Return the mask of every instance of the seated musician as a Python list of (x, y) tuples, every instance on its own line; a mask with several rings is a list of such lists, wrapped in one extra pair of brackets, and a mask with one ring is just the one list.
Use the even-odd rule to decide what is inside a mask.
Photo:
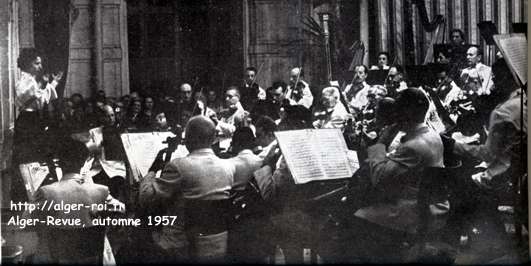
[[(163, 169), (160, 179), (155, 177), (155, 171), (150, 171), (141, 182), (139, 192), (140, 205), (144, 208), (150, 208), (161, 204), (165, 206), (167, 215), (177, 215), (177, 221), (171, 226), (164, 226), (158, 241), (159, 246), (168, 253), (168, 261), (183, 261), (189, 259), (195, 262), (222, 262), (225, 258), (227, 250), (228, 232), (228, 220), (222, 218), (224, 214), (218, 217), (212, 217), (218, 210), (210, 208), (206, 209), (188, 209), (187, 204), (192, 202), (197, 205), (213, 203), (229, 199), (235, 171), (234, 166), (219, 158), (215, 155), (211, 147), (215, 139), (216, 131), (214, 123), (209, 119), (203, 116), (193, 116), (185, 127), (186, 146), (190, 153), (186, 157), (173, 160), (164, 166), (163, 161), (155, 160), (152, 170)], [(206, 220), (199, 219), (203, 214), (210, 218)]]
[(389, 68), (389, 53), (387, 52), (379, 52), (378, 55), (378, 64), (376, 65), (371, 66), (370, 70), (388, 70)]
[(400, 65), (395, 65), (390, 67), (388, 75), (388, 79), (386, 81), (386, 86), (388, 91), (388, 95), (391, 97), (396, 97), (397, 94), (402, 91), (408, 88), (405, 78), (404, 70), (402, 66)]
[(235, 86), (230, 86), (225, 93), (225, 108), (217, 115), (220, 117), (219, 119), (215, 116), (209, 117), (213, 119), (216, 124), (216, 129), (218, 132), (218, 134), (224, 137), (232, 137), (232, 135), (235, 131), (237, 127), (243, 125), (246, 114), (240, 102), (240, 94), (239, 89)]
[(511, 165), (511, 157), (516, 156), (520, 158), (524, 154), (515, 154), (513, 149), (522, 144), (522, 135), (525, 139), (527, 135), (527, 106), (521, 104), (521, 97), (526, 97), (513, 78), (504, 59), (498, 59), (492, 68), (493, 74), (493, 78), (496, 88), (493, 94), (499, 101), (497, 107), (491, 112), (488, 133), (486, 142), (480, 145), (471, 145), (458, 141), (455, 142), (454, 152), (459, 155), (470, 158), (478, 159), (486, 162), (488, 166), (486, 170), (477, 174), (472, 177), (474, 181), (484, 189), (493, 190), (501, 189), (494, 184), (500, 185), (507, 182), (509, 177), (507, 172)]
[(355, 67), (355, 76), (351, 84), (347, 85), (343, 93), (348, 103), (351, 115), (357, 113), (362, 107), (366, 105), (368, 101), (366, 96), (370, 86), (366, 83), (366, 79), (368, 74), (368, 68), (364, 65), (359, 65)]
[[(229, 234), (229, 252), (231, 256), (231, 262), (252, 263), (264, 263), (266, 256), (272, 253), (265, 240), (262, 233), (267, 225), (266, 217), (263, 212), (259, 215), (247, 215), (244, 213), (237, 213), (238, 217)], [(238, 199), (243, 195), (248, 183), (253, 177), (253, 173), (262, 166), (264, 160), (251, 152), (255, 145), (255, 138), (250, 128), (246, 127), (240, 127), (235, 132), (232, 141), (232, 151), (237, 155), (226, 160), (235, 167), (233, 193), (236, 193), (236, 199)], [(249, 210), (253, 213), (261, 210)], [(248, 208), (245, 205), (242, 209)]]
[[(269, 236), (276, 245), (280, 246), (283, 251), (286, 258), (286, 263), (290, 264), (297, 263), (302, 263), (303, 248), (310, 247), (310, 241), (317, 231), (311, 217), (303, 211), (300, 204), (303, 196), (299, 193), (286, 161), (278, 151), (278, 145), (274, 145), (264, 159), (263, 167), (256, 171), (254, 175), (263, 198), (271, 205), (274, 210), (270, 217), (274, 228), (273, 234)], [(311, 128), (311, 113), (304, 106), (286, 106), (286, 117), (279, 123), (278, 130), (295, 130)]]
[(261, 159), (265, 158), (268, 153), (273, 146), (277, 144), (276, 139), (274, 132), (277, 131), (277, 126), (274, 120), (267, 116), (262, 116), (254, 123), (255, 127), (256, 143), (257, 146), (254, 151)]
[[(428, 167), (443, 167), (443, 144), (440, 136), (425, 124), (425, 117), (429, 103), (425, 93), (415, 88), (410, 88), (401, 92), (396, 101), (396, 111), (395, 124), (387, 126), (381, 133), (377, 143), (368, 148), (368, 170), (365, 182), (360, 182), (369, 186), (360, 189), (361, 193), (366, 192), (363, 207), (354, 212), (356, 217), (361, 218), (352, 233), (356, 234), (356, 238), (370, 240), (362, 243), (370, 250), (374, 252), (382, 252), (387, 259), (394, 259), (389, 252), (395, 252), (400, 249), (400, 244), (403, 239), (404, 234), (415, 232), (418, 226), (417, 197), (420, 174)], [(388, 151), (388, 146), (399, 130), (406, 132), (395, 151)]]
[(466, 57), (467, 67), (462, 70), (460, 78), (461, 84), (462, 89), (466, 91), (470, 94), (485, 95), (490, 94), (492, 90), (494, 85), (492, 79), (491, 72), (491, 68), (481, 63), (481, 50), (476, 46), (471, 46), (466, 53)]
[[(29, 214), (43, 221), (49, 218), (69, 220), (79, 219), (82, 224), (43, 225), (38, 227), (39, 243), (39, 251), (36, 257), (44, 261), (32, 261), (36, 263), (77, 264), (102, 264), (103, 259), (105, 228), (93, 223), (94, 219), (105, 213), (89, 206), (98, 204), (102, 206), (106, 205), (107, 215), (115, 211), (120, 212), (125, 210), (124, 205), (109, 194), (109, 189), (105, 186), (93, 183), (83, 178), (80, 171), (88, 155), (88, 150), (83, 143), (66, 138), (61, 140), (61, 145), (58, 149), (57, 154), (60, 161), (61, 168), (64, 174), (60, 181), (40, 187), (35, 194), (35, 202), (42, 205), (48, 202), (55, 202), (70, 206), (77, 206), (82, 203), (85, 207), (80, 209), (69, 211), (54, 209), (50, 210), (42, 209)], [(40, 252), (48, 251), (48, 255), (39, 255)]]
[[(92, 128), (89, 132), (94, 142), (100, 149), (96, 151), (94, 163), (92, 167), (92, 172), (96, 174), (93, 177), (94, 182), (100, 184), (108, 186), (110, 190), (110, 194), (114, 197), (122, 201), (126, 201), (126, 184), (125, 180), (126, 176), (125, 161), (125, 154), (120, 137), (121, 129), (117, 127), (117, 123), (114, 112), (112, 107), (105, 105), (101, 113), (102, 127), (93, 129)], [(97, 134), (98, 129), (101, 129), (101, 135)]]
[(285, 95), (285, 99), (289, 101), (290, 105), (301, 105), (309, 109), (310, 109), (313, 103), (314, 98), (312, 92), (308, 83), (303, 80), (304, 74), (303, 69), (296, 67), (291, 70), (290, 73), (289, 84), (286, 91)]
[(323, 110), (319, 110), (314, 113), (316, 119), (313, 123), (314, 128), (338, 128), (343, 129), (348, 118), (349, 114), (343, 105), (339, 100), (340, 96), (339, 90), (335, 87), (327, 87), (322, 90), (321, 102)]
[(265, 100), (259, 100), (256, 104), (253, 110), (251, 110), (251, 118), (255, 121), (261, 116), (267, 116), (275, 120), (280, 119), (280, 111), (283, 100), (287, 89), (287, 85), (282, 81), (278, 81), (273, 83), (273, 85), (267, 89), (267, 96)]
[(440, 99), (443, 106), (449, 108), (451, 103), (460, 99), (462, 94), (463, 93), (461, 89), (448, 74), (449, 70), (448, 65), (444, 64), (440, 64), (436, 70), (436, 92)]
[(241, 96), (241, 103), (245, 110), (253, 110), (254, 106), (258, 100), (264, 100), (266, 97), (266, 91), (258, 84), (256, 80), (258, 72), (255, 67), (246, 67), (244, 75), (243, 84), (240, 88)]

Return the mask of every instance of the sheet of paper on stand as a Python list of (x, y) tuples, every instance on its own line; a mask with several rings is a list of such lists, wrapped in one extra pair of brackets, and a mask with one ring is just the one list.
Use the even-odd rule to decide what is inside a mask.
[(221, 150), (225, 150), (226, 151), (230, 147), (232, 139), (230, 138), (220, 138), (219, 141), (219, 145)]
[(100, 163), (103, 170), (109, 177), (113, 177), (118, 176), (125, 178), (126, 174), (126, 170), (125, 163), (121, 161), (101, 160), (100, 159)]
[(340, 130), (338, 129), (306, 129), (302, 130), (298, 130), (275, 132), (280, 147), (296, 184), (304, 184), (312, 181), (338, 179), (351, 177), (353, 173), (347, 155), (347, 146)]
[[(151, 132), (149, 133), (127, 133), (121, 135), (122, 142), (132, 171), (133, 177), (136, 180), (146, 175), (157, 155), (160, 150), (167, 148), (167, 144), (163, 143), (169, 137), (176, 137), (172, 132)], [(176, 151), (172, 153), (171, 160), (184, 157), (189, 153), (185, 146), (179, 145)]]
[(527, 40), (525, 34), (517, 33), (519, 34), (507, 34), (495, 35), (493, 36), (494, 40), (502, 54), (513, 75), (515, 76), (515, 79), (520, 81), (523, 86), (527, 83), (527, 52), (528, 54), (527, 45)]
[(86, 144), (90, 151), (98, 151), (100, 150), (102, 146), (103, 138), (102, 127), (97, 127), (99, 128), (94, 128), (89, 130), (90, 138), (88, 143), (86, 143)]
[(26, 187), (27, 192), (29, 200), (33, 200), (34, 195), (37, 190), (40, 186), (46, 177), (50, 172), (47, 165), (43, 165), (37, 162), (30, 163), (24, 164), (19, 165), (19, 169)]
[(353, 150), (348, 150), (347, 153), (347, 158), (349, 162), (349, 165), (351, 168), (352, 173), (355, 173), (360, 167), (359, 161), (358, 159), (357, 152)]

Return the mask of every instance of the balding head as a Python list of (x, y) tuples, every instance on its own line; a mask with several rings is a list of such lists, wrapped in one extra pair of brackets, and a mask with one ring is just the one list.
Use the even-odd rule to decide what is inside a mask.
[(103, 115), (103, 123), (107, 126), (113, 126), (115, 123), (116, 122), (115, 115), (113, 108), (109, 105), (105, 105), (102, 107)]
[(467, 62), (469, 67), (474, 67), (480, 62), (481, 58), (481, 52), (477, 46), (472, 46), (468, 48), (466, 56), (467, 56)]
[(299, 78), (299, 81), (302, 77), (303, 76), (302, 69), (298, 67), (294, 67), (296, 68), (291, 69), (290, 74), (290, 82), (292, 85), (296, 83)]
[(187, 83), (183, 83), (180, 87), (180, 89), (179, 90), (181, 99), (185, 101), (191, 101), (192, 99), (192, 89), (191, 85)]
[(186, 126), (185, 133), (185, 139), (187, 150), (191, 151), (203, 148), (210, 148), (214, 141), (216, 132), (214, 123), (208, 118), (203, 116), (193, 116), (188, 122)]

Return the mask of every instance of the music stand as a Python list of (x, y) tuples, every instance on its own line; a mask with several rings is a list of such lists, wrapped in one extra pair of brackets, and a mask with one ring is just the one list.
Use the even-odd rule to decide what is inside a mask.
[(384, 85), (388, 75), (389, 70), (370, 70), (368, 71), (368, 75), (366, 81), (366, 82), (371, 85)]
[(481, 35), (485, 41), (487, 45), (493, 45), (495, 44), (494, 40), (492, 36), (499, 33), (498, 32), (496, 26), (492, 21), (483, 21), (477, 24)]
[(512, 32), (515, 33), (524, 33), (527, 39), (527, 23), (512, 23)]
[(434, 57), (434, 61), (437, 62), (437, 58), (440, 53), (442, 53), (449, 61), (452, 56), (453, 51), (452, 50), (452, 46), (448, 44), (435, 44), (433, 45)]
[(431, 66), (435, 64), (429, 64), (427, 65), (409, 65), (405, 67), (405, 69), (409, 82), (409, 86), (415, 87), (429, 85), (433, 84), (432, 79), (434, 77), (435, 73), (432, 72), (434, 71)]
[(490, 46), (495, 44), (494, 40), (492, 36), (499, 33), (498, 32), (496, 26), (492, 21), (483, 21), (477, 24), (480, 31), (480, 33), (482, 37), (485, 41), (487, 45), (488, 53), (488, 62), (491, 62), (491, 50)]

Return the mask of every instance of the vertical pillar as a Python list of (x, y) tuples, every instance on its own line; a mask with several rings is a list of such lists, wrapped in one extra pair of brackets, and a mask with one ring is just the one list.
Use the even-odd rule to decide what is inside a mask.
[(369, 14), (368, 5), (368, 0), (361, 0), (360, 5), (360, 39), (363, 43), (365, 47), (365, 54), (363, 62), (366, 65), (370, 64), (369, 63), (369, 21), (368, 12)]
[(388, 31), (389, 27), (388, 23), (389, 13), (388, 1), (386, 0), (377, 0), (378, 26), (378, 37), (377, 39), (378, 43), (377, 48), (378, 46), (379, 51), (376, 52), (384, 51), (388, 51), (388, 35), (389, 37)]
[(395, 27), (395, 31), (393, 35), (394, 39), (395, 47), (395, 52), (396, 62), (399, 64), (404, 64), (404, 33), (405, 31), (404, 26), (403, 9), (404, 7), (403, 0), (393, 0), (394, 11), (393, 22)]
[(95, 20), (94, 23), (95, 31), (94, 29), (95, 39), (94, 37), (95, 43), (95, 48), (94, 52), (95, 58), (95, 71), (96, 69), (95, 84), (96, 84), (95, 91), (91, 91), (94, 93), (98, 90), (103, 89), (103, 75), (102, 44), (102, 0), (95, 0), (94, 5), (95, 3), (95, 10), (94, 16)]

